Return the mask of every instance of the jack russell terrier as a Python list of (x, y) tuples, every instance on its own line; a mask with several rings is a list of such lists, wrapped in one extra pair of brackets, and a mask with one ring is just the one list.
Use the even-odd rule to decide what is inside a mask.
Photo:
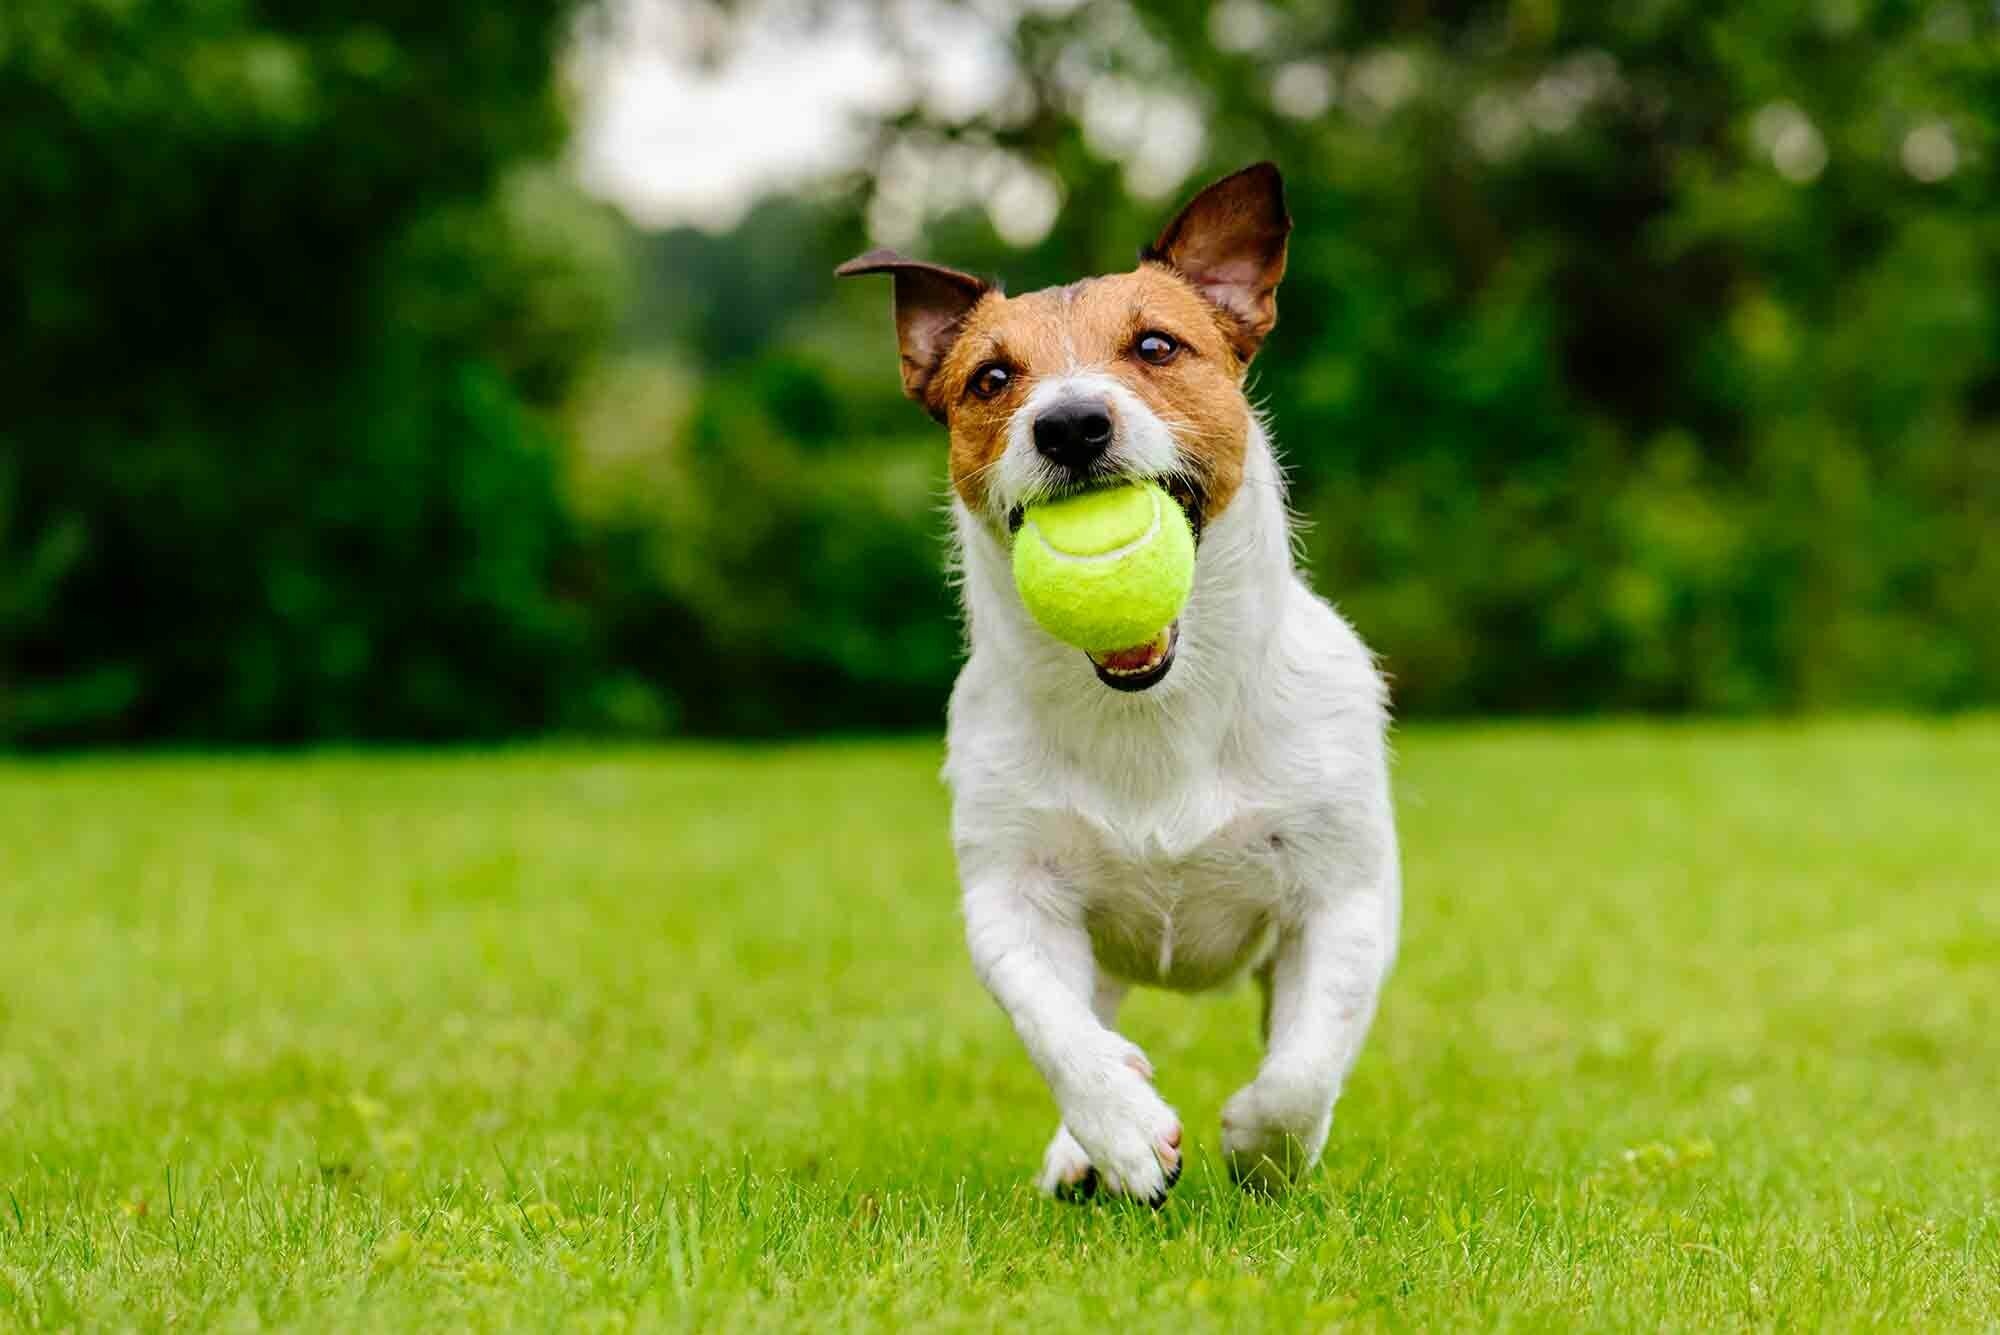
[[(1333, 1105), (1360, 1048), (1396, 950), (1400, 912), (1399, 861), (1387, 770), (1387, 691), (1366, 646), (1296, 570), (1281, 470), (1244, 383), (1250, 361), (1273, 326), (1291, 226), (1278, 169), (1262, 162), (1203, 189), (1128, 271), (1010, 298), (977, 276), (874, 250), (840, 267), (838, 274), (891, 274), (903, 389), (948, 430), (953, 522), (970, 648), (950, 701), (945, 776), (953, 792), (952, 830), (972, 962), (1050, 1087), (1062, 1115), (1037, 1183), (1060, 1197), (1103, 1191), (1160, 1205), (1182, 1169), (1182, 1124), (1155, 1088), (1148, 1058), (1114, 1028), (1120, 1000), (1132, 984), (1206, 990), (1252, 972), (1262, 988), (1265, 1055), (1256, 1076), (1221, 1111), (1224, 1159), (1243, 1183), (1275, 1190), (1314, 1166), (1328, 1137)], [(1009, 544), (1026, 505), (1123, 477), (1157, 479), (1185, 509), (1198, 539), (1194, 592), (1175, 627), (1150, 651), (1090, 657), (1051, 638), (1030, 619), (1013, 586)]]

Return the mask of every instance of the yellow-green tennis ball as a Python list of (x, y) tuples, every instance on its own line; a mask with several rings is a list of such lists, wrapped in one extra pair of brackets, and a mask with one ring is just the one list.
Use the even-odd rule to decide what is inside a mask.
[(1108, 652), (1150, 643), (1181, 613), (1192, 589), (1196, 548), (1188, 521), (1178, 505), (1154, 482), (1113, 485), (1027, 509), (1015, 540), (1013, 565), (1017, 590), (1034, 620), (1053, 637), (1085, 651)]

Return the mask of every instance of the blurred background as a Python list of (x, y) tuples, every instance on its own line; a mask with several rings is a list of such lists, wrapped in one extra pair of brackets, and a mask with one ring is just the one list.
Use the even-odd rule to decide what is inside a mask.
[(1264, 156), (1285, 167), (1297, 228), (1276, 331), (1254, 380), (1290, 466), (1311, 576), (1384, 656), (1404, 715), (1959, 710), (2000, 698), (2000, 3), (1345, 0), (1341, 3), (695, 3), (691, 0), (9, 0), (0, 31), (0, 745), (456, 739), (561, 733), (749, 735), (937, 727), (960, 647), (943, 561), (944, 440), (899, 393), (886, 283), (833, 283), (833, 264), (877, 242), (1031, 287), (1121, 267), (1200, 182)]

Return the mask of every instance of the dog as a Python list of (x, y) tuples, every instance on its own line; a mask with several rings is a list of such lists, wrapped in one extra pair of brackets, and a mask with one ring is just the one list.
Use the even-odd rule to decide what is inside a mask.
[[(948, 430), (951, 516), (970, 649), (949, 701), (945, 774), (972, 963), (1051, 1089), (1062, 1118), (1037, 1177), (1041, 1190), (1072, 1199), (1100, 1192), (1161, 1205), (1182, 1169), (1182, 1127), (1143, 1052), (1114, 1028), (1119, 1002), (1133, 984), (1208, 990), (1252, 973), (1262, 987), (1265, 1053), (1254, 1078), (1223, 1107), (1223, 1158), (1240, 1183), (1280, 1190), (1316, 1164), (1328, 1137), (1334, 1103), (1362, 1045), (1397, 948), (1402, 886), (1388, 775), (1386, 687), (1369, 649), (1296, 570), (1283, 478), (1263, 417), (1244, 392), (1249, 364), (1273, 326), (1291, 227), (1279, 170), (1261, 162), (1202, 189), (1127, 271), (1013, 297), (976, 276), (876, 249), (839, 267), (838, 275), (890, 274), (903, 389)], [(1198, 538), (1193, 594), (1170, 632), (1150, 647), (1094, 657), (1055, 641), (1032, 622), (1012, 585), (1010, 542), (1028, 504), (1129, 477), (1157, 480), (1184, 509)]]

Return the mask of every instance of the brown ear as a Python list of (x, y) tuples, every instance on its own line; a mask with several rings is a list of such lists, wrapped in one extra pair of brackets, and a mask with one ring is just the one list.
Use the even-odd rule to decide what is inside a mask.
[(1166, 264), (1188, 279), (1209, 302), (1227, 315), (1232, 344), (1247, 363), (1276, 322), (1275, 290), (1285, 271), (1287, 241), (1292, 225), (1285, 206), (1281, 174), (1273, 163), (1261, 162), (1215, 182), (1196, 196), (1141, 255), (1141, 260)]
[(923, 404), (941, 422), (946, 414), (927, 397), (931, 382), (970, 311), (993, 287), (984, 280), (960, 271), (909, 259), (889, 249), (876, 249), (848, 261), (834, 271), (840, 277), (882, 273), (894, 275), (894, 312), (900, 350), (902, 379), (905, 394)]

